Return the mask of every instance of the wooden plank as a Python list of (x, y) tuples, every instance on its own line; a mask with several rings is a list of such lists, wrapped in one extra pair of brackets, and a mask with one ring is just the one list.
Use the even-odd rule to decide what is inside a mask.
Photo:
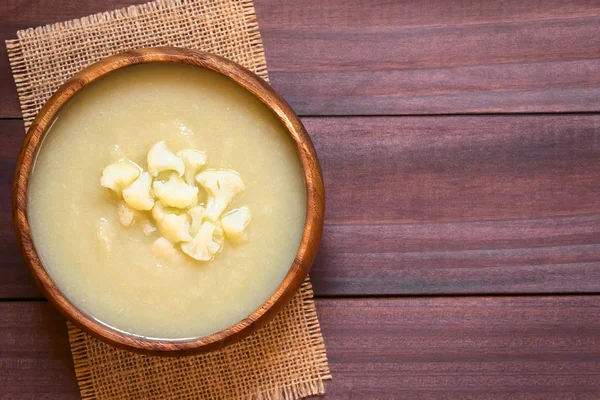
[[(593, 296), (568, 296), (564, 297), (506, 297), (355, 299), (319, 299), (317, 305), (333, 377), (326, 385), (326, 399), (473, 399), (477, 398), (554, 399), (594, 399), (600, 391), (600, 298)], [(0, 303), (0, 396), (4, 399), (76, 399), (77, 394), (63, 319), (46, 303)]]
[(304, 115), (374, 115), (519, 112), (596, 111), (600, 103), (598, 46), (600, 39), (596, 33), (600, 5), (579, 1), (539, 1), (527, 2), (516, 0), (506, 2), (488, 1), (472, 2), (467, 0), (449, 3), (444, 1), (374, 2), (366, 3), (360, 0), (340, 2), (296, 2), (294, 6), (273, 0), (268, 7), (257, 9), (275, 87)]
[(42, 399), (46, 400), (63, 399), (77, 399), (79, 394), (72, 363), (67, 334), (66, 324), (63, 318), (47, 302), (2, 302), (0, 308), (0, 398), (8, 400), (27, 400)]
[[(320, 157), (326, 184), (326, 223), (321, 250), (312, 273), (316, 293), (321, 296), (334, 295), (535, 293), (597, 292), (600, 285), (600, 146), (600, 115), (564, 115), (559, 116), (304, 118)], [(0, 121), (0, 205), (0, 298), (38, 297), (39, 293), (33, 286), (19, 254), (12, 228), (10, 210), (10, 184), (22, 130), (21, 120)]]
[[(357, 115), (591, 111), (600, 111), (600, 36), (596, 33), (600, 18), (600, 4), (583, 0), (562, 0), (458, 1), (449, 4), (445, 0), (390, 2), (356, 0), (334, 1), (307, 0), (296, 2), (273, 0), (256, 0), (255, 4), (267, 55), (272, 83), (301, 115)], [(17, 30), (66, 20), (139, 2), (134, 0), (80, 1), (76, 4), (68, 1), (19, 0), (0, 3), (0, 39), (13, 38)], [(20, 117), (6, 56), (0, 57), (0, 117)]]
[(20, 253), (13, 227), (11, 209), (12, 184), (16, 160), (24, 134), (23, 120), (0, 120), (0, 281), (0, 298), (12, 298), (41, 297), (41, 294), (34, 285)]
[[(351, 225), (345, 226), (326, 226), (322, 247), (311, 273), (315, 292), (320, 296), (335, 295), (459, 294), (506, 293), (598, 293), (600, 278), (600, 247), (598, 243), (600, 218), (596, 217), (589, 224), (595, 226), (585, 234), (585, 218), (530, 220), (466, 224), (461, 223), (384, 226)], [(505, 234), (511, 238), (501, 238)]]
[(327, 194), (327, 219), (329, 223), (377, 224), (423, 222), (492, 220), (577, 215), (600, 212), (598, 179), (600, 175), (600, 115), (570, 115), (566, 116), (429, 117), (325, 118), (307, 118), (303, 120), (314, 142), (322, 164)]
[(516, 297), (496, 298), (436, 298), (335, 300), (318, 302), (318, 308), (334, 379), (328, 387), (329, 397), (336, 399), (392, 398), (421, 399), (518, 398), (525, 399), (540, 399), (595, 398), (600, 391), (599, 331), (600, 300), (596, 297)]
[(304, 122), (312, 136), (321, 159), (326, 183), (327, 221), (321, 252), (312, 274), (318, 294), (354, 294), (513, 293), (597, 291), (600, 274), (598, 238), (599, 208), (597, 183), (600, 176), (599, 116), (594, 115), (579, 116), (533, 116), (402, 118), (306, 118)]

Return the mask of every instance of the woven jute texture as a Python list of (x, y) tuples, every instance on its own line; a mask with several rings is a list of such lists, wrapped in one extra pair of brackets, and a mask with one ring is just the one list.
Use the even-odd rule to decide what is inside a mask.
[[(74, 326), (69, 325), (69, 333), (76, 374), (83, 399), (178, 399), (296, 399), (311, 395), (324, 393), (323, 381), (331, 378), (310, 284), (307, 280), (289, 305), (267, 325), (246, 339), (225, 349), (202, 355), (182, 358), (149, 357), (119, 350), (92, 338)], [(192, 1), (160, 0), (155, 2), (90, 16), (81, 19), (17, 32), (18, 39), (6, 41), (10, 62), (16, 84), (26, 128), (30, 125), (36, 114), (55, 90), (71, 76), (86, 66), (104, 57), (133, 48), (161, 46), (171, 46), (205, 50), (236, 61), (268, 81), (265, 57), (252, 2), (248, 0), (198, 0)]]

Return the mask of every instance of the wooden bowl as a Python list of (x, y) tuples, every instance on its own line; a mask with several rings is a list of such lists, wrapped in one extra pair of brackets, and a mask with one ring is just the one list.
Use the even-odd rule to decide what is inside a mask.
[[(84, 69), (69, 80), (51, 97), (38, 114), (28, 131), (23, 143), (17, 162), (13, 187), (13, 217), (16, 232), (23, 255), (35, 280), (50, 302), (72, 322), (93, 336), (117, 347), (148, 354), (161, 355), (184, 355), (209, 351), (223, 347), (242, 339), (274, 317), (289, 301), (297, 291), (308, 273), (315, 258), (321, 237), (324, 217), (324, 187), (319, 163), (311, 141), (302, 124), (289, 105), (263, 80), (248, 70), (229, 60), (207, 53), (189, 50), (163, 47), (137, 50), (126, 52), (106, 58)], [(68, 100), (84, 87), (97, 79), (118, 69), (137, 64), (166, 62), (190, 65), (215, 71), (229, 78), (252, 93), (272, 110), (289, 132), (296, 145), (305, 178), (307, 202), (307, 211), (303, 235), (295, 259), (283, 281), (267, 301), (250, 315), (229, 328), (208, 336), (190, 340), (152, 340), (125, 334), (101, 324), (74, 306), (57, 288), (41, 262), (32, 240), (27, 209), (27, 193), (29, 179), (37, 152), (55, 117)]]

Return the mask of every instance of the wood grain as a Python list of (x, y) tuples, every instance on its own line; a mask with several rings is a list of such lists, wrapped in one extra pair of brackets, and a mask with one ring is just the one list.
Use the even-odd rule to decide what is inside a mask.
[[(33, 278), (42, 292), (55, 307), (72, 322), (91, 335), (114, 346), (143, 353), (170, 356), (180, 356), (215, 350), (243, 339), (275, 316), (279, 310), (286, 306), (305, 280), (316, 256), (324, 223), (324, 191), (322, 173), (312, 144), (303, 125), (288, 104), (269, 86), (260, 78), (245, 68), (231, 61), (205, 52), (165, 47), (132, 50), (105, 58), (87, 67), (72, 77), (53, 94), (37, 115), (28, 130), (17, 158), (12, 193), (12, 207), (13, 221), (18, 243)], [(246, 318), (219, 332), (200, 338), (180, 341), (154, 340), (128, 335), (99, 322), (73, 305), (55, 284), (46, 270), (35, 248), (28, 218), (28, 195), (29, 181), (35, 162), (35, 156), (63, 106), (87, 85), (118, 69), (144, 63), (174, 63), (207, 69), (221, 74), (247, 90), (268, 107), (285, 128), (295, 146), (302, 169), (306, 190), (306, 220), (298, 248), (288, 272), (270, 297), (256, 310)]]
[[(558, 116), (403, 117), (375, 118), (303, 118), (304, 123), (312, 137), (323, 167), (327, 199), (326, 223), (320, 253), (312, 272), (316, 295), (542, 293), (597, 292), (600, 285), (600, 166), (600, 115), (565, 115)], [(9, 214), (9, 188), (22, 130), (21, 121), (0, 121), (0, 189), (0, 249), (0, 298), (40, 297), (29, 278), (17, 249)]]
[[(362, 115), (592, 111), (600, 111), (600, 36), (596, 30), (600, 20), (600, 3), (583, 0), (537, 0), (481, 1), (457, 0), (449, 4), (445, 0), (389, 2), (357, 0), (337, 1), (306, 0), (294, 2), (274, 0), (256, 0), (255, 5), (267, 56), (272, 84), (301, 115)], [(0, 39), (14, 38), (17, 30), (70, 19), (139, 2), (134, 0), (80, 1), (75, 4), (65, 0), (42, 1), (15, 0), (0, 3)], [(0, 58), (0, 117), (20, 117), (19, 108), (5, 53)]]
[(387, 398), (418, 399), (520, 398), (541, 399), (596, 398), (600, 390), (600, 349), (599, 300), (595, 297), (502, 297), (498, 298), (445, 298), (337, 300), (319, 302), (318, 307), (334, 380), (328, 388), (328, 397), (342, 399)]
[(332, 223), (382, 224), (391, 223), (495, 220), (595, 213), (600, 211), (600, 188), (597, 184), (600, 177), (600, 115), (575, 115), (571, 116), (525, 116), (437, 117), (305, 118), (304, 122), (321, 158), (328, 195), (327, 222)]
[[(600, 391), (600, 297), (499, 297), (317, 300), (317, 305), (334, 380), (326, 383), (326, 399), (484, 399), (497, 398), (526, 399), (595, 399)], [(4, 399), (77, 399), (78, 395), (69, 354), (64, 319), (46, 303), (17, 303), (0, 303), (0, 396)]]
[[(600, 287), (600, 218), (598, 194), (600, 115), (586, 115), (414, 118), (304, 118), (323, 164), (328, 206), (322, 247), (311, 274), (317, 296), (425, 294), (530, 293), (598, 292)], [(301, 115), (372, 115), (600, 112), (600, 2), (585, 0), (428, 1), (328, 0), (254, 0), (273, 84)], [(328, 383), (326, 399), (597, 399), (600, 392), (600, 296), (574, 296), (375, 298), (317, 299), (317, 304), (334, 380)], [(0, 399), (79, 399), (62, 317), (45, 302), (0, 302)], [(134, 0), (77, 1), (8, 0), (0, 4), (0, 119), (21, 117), (4, 45), (19, 29), (48, 24), (141, 2)], [(0, 299), (39, 297), (17, 249), (9, 211), (12, 174), (22, 133), (22, 121), (0, 121)]]
[(80, 399), (77, 384), (75, 378), (67, 334), (67, 326), (62, 316), (46, 302), (9, 302), (0, 304), (0, 398), (4, 400), (37, 400)]
[(319, 295), (358, 295), (524, 293), (597, 293), (600, 286), (600, 216), (587, 217), (551, 218), (546, 219), (463, 223), (376, 225), (326, 225), (321, 249), (311, 273), (315, 292)]

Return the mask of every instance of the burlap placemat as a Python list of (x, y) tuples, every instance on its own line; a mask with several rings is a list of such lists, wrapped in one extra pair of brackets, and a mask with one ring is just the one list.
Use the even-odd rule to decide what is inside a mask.
[[(92, 338), (74, 326), (69, 325), (69, 334), (77, 378), (83, 399), (120, 399), (295, 399), (324, 392), (323, 381), (331, 378), (310, 285), (308, 279), (289, 305), (268, 325), (243, 341), (222, 350), (203, 355), (181, 358), (148, 357), (116, 349)], [(61, 84), (84, 67), (106, 56), (134, 48), (168, 45), (209, 51), (240, 63), (268, 81), (267, 70), (262, 43), (251, 0), (200, 0), (194, 1), (160, 0), (155, 2), (90, 16), (81, 19), (17, 32), (18, 39), (7, 41), (10, 63), (16, 83), (26, 129), (44, 103)]]

